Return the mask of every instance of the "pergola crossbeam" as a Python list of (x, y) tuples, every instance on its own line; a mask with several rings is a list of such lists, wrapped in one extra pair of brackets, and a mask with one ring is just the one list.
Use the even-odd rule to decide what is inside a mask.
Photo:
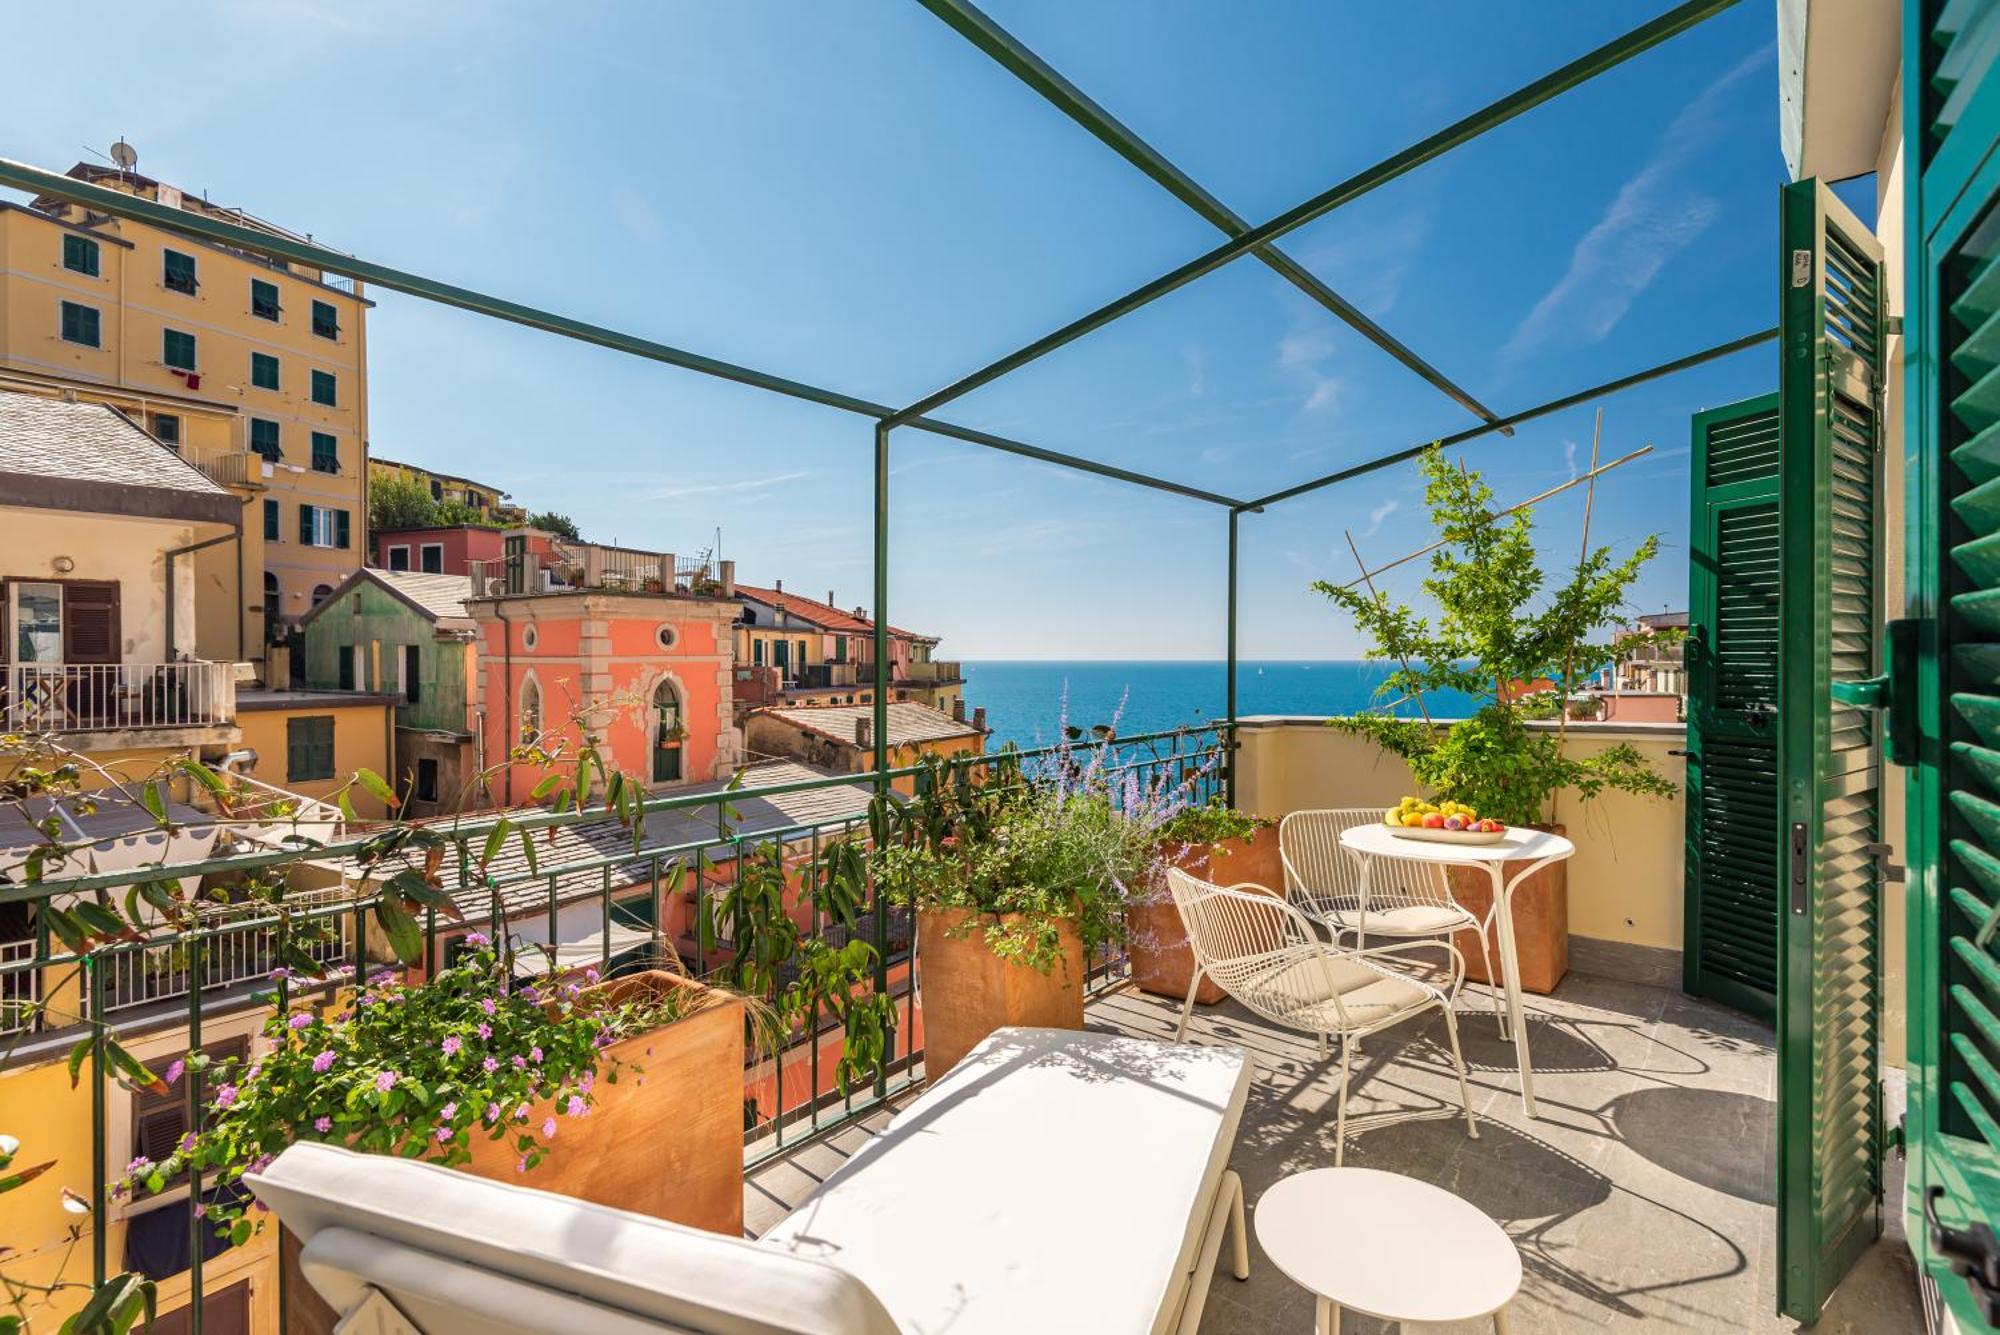
[[(879, 420), (896, 414), (892, 406), (731, 363), (652, 340), (373, 262), (300, 239), (257, 229), (138, 197), (12, 160), (0, 158), (0, 184), (71, 202), (102, 213), (142, 222), (177, 233), (360, 280), (381, 288), (788, 397)], [(1222, 506), (1240, 506), (1242, 502), (1214, 492), (1071, 455), (926, 416), (907, 425), (985, 447)]]
[(1733, 6), (1739, 0), (1684, 0), (1673, 9), (1533, 81), (1258, 226), (904, 408), (886, 420), (891, 427), (913, 423), (918, 418), (1160, 298), (1382, 186)]
[[(968, 0), (920, 0), (921, 4), (994, 61), (1232, 240), (1250, 231), (1253, 226)], [(1255, 248), (1254, 256), (1311, 299), (1469, 412), (1491, 423), (1498, 415), (1272, 243)]]
[(1780, 330), (1772, 327), (1564, 396), (1487, 423), (1387, 454), (1250, 501), (1246, 509), (1260, 509), (1412, 459), (1433, 447), (1448, 448), (1507, 427), (1534, 420), (1602, 396), (1610, 395), (1777, 339)]

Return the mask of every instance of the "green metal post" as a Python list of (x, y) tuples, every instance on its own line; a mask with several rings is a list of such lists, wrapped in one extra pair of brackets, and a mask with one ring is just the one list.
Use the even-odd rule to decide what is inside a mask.
[[(874, 787), (877, 799), (886, 803), (890, 789), (890, 753), (888, 735), (888, 694), (892, 684), (888, 612), (890, 496), (890, 426), (879, 421), (874, 428), (874, 557), (873, 647), (875, 656), (873, 705)], [(888, 906), (879, 879), (875, 887), (873, 932), (876, 955), (875, 989), (878, 996), (888, 995)], [(877, 1068), (875, 1091), (878, 1098), (887, 1096), (888, 1055), (894, 1051), (896, 1041), (892, 1032)]]
[(1225, 800), (1233, 809), (1237, 799), (1236, 760), (1236, 725), (1238, 710), (1238, 631), (1239, 511), (1232, 508), (1228, 515), (1227, 570), (1226, 731), (1223, 739), (1225, 766)]

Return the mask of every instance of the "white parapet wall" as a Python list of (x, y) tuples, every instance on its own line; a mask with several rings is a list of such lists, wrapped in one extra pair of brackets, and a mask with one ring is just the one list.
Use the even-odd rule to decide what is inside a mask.
[[(1677, 790), (1672, 798), (1649, 798), (1611, 792), (1587, 803), (1570, 792), (1560, 797), (1557, 815), (1578, 847), (1569, 872), (1569, 925), (1574, 936), (1677, 951), (1682, 948), (1684, 915), (1685, 761), (1674, 753), (1685, 747), (1685, 727), (1677, 723), (1570, 723), (1568, 746), (1580, 757), (1619, 743), (1634, 746)], [(1327, 725), (1326, 719), (1266, 716), (1241, 719), (1237, 800), (1246, 812), (1275, 819), (1299, 809), (1393, 805), (1402, 795), (1419, 792), (1405, 764), (1368, 740)]]

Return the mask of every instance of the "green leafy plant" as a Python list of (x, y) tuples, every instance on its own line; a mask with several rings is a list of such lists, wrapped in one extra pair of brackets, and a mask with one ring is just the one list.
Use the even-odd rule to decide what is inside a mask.
[(598, 989), (595, 969), (513, 987), (514, 962), (477, 932), (464, 938), (470, 949), (458, 962), (413, 987), (385, 969), (352, 988), (338, 1007), (296, 1006), (274, 1012), (263, 1027), (271, 1047), (251, 1061), (190, 1052), (169, 1066), (164, 1081), (200, 1078), (206, 1115), (166, 1160), (133, 1159), (117, 1188), (140, 1196), (162, 1190), (191, 1167), (218, 1190), (200, 1209), (234, 1245), (251, 1238), (257, 1222), (231, 1187), (297, 1140), (328, 1140), (362, 1150), (457, 1165), (470, 1161), (474, 1138), (506, 1143), (522, 1173), (544, 1161), (567, 1123), (589, 1116), (599, 1079), (616, 1083), (623, 1067), (605, 1051), (619, 1039), (675, 1022), (700, 1002), (698, 995), (675, 990), (622, 1002)]
[[(137, 1272), (124, 1272), (107, 1277), (100, 1285), (58, 1279), (51, 1283), (36, 1283), (0, 1274), (0, 1299), (9, 1309), (0, 1315), (0, 1335), (20, 1335), (33, 1329), (31, 1307), (70, 1291), (87, 1294), (82, 1306), (60, 1324), (61, 1335), (123, 1335), (136, 1326), (151, 1329), (157, 1306), (157, 1285)], [(54, 1160), (16, 1167), (22, 1144), (16, 1137), (0, 1133), (0, 1196), (18, 1190), (55, 1168)], [(89, 1205), (77, 1193), (64, 1189), (62, 1199), (65, 1210), (80, 1219), (90, 1213)], [(65, 1242), (72, 1251), (83, 1235), (81, 1222), (70, 1225)], [(12, 1250), (0, 1245), (0, 1257)], [(58, 1276), (67, 1267), (57, 1266)]]
[(1253, 817), (1229, 807), (1219, 799), (1190, 807), (1162, 823), (1157, 830), (1157, 838), (1162, 844), (1207, 845), (1251, 838), (1258, 830), (1269, 827), (1273, 822), (1265, 818)]
[(1156, 856), (1157, 826), (1174, 802), (1168, 782), (1150, 786), (1122, 781), (1105, 767), (1108, 746), (1098, 745), (1082, 755), (1063, 747), (1048, 771), (1030, 778), (1008, 752), (981, 783), (932, 759), (920, 776), (914, 801), (877, 813), (887, 835), (877, 839), (878, 872), (892, 897), (917, 909), (973, 911), (961, 931), (979, 931), (995, 955), (1050, 974), (1063, 960), (1063, 928), (1076, 930), (1088, 960), (1123, 939), (1126, 902), (1138, 893)]
[(544, 511), (531, 514), (526, 518), (526, 526), (532, 528), (548, 532), (571, 541), (581, 541), (581, 534), (574, 520), (562, 513), (551, 511)]
[(1435, 446), (1422, 457), (1427, 509), (1440, 541), (1422, 587), (1437, 609), (1433, 618), (1384, 594), (1321, 581), (1312, 586), (1349, 614), (1372, 641), (1367, 657), (1397, 662), (1379, 690), (1391, 698), (1454, 690), (1480, 702), (1472, 718), (1443, 725), (1376, 712), (1332, 720), (1334, 726), (1369, 737), (1407, 762), (1419, 784), (1439, 798), (1465, 802), (1484, 815), (1522, 826), (1548, 819), (1554, 795), (1568, 788), (1588, 800), (1607, 788), (1652, 796), (1671, 796), (1673, 784), (1653, 771), (1637, 749), (1620, 743), (1583, 758), (1566, 753), (1560, 734), (1527, 725), (1557, 715), (1578, 680), (1622, 652), (1675, 638), (1677, 631), (1609, 637), (1623, 622), (1629, 588), (1659, 548), (1650, 536), (1620, 559), (1606, 546), (1589, 550), (1566, 580), (1552, 588), (1535, 549), (1529, 510), (1497, 517), (1491, 490), (1479, 475), (1449, 462)]

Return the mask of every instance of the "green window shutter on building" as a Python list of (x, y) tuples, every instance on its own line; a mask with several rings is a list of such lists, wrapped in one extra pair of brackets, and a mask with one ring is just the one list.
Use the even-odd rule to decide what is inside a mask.
[(294, 782), (333, 778), (335, 768), (334, 741), (334, 718), (330, 715), (292, 718), (287, 721), (287, 780)]
[(1876, 715), (1841, 693), (1877, 673), (1882, 574), (1877, 523), (1881, 473), (1880, 413), (1885, 317), (1880, 245), (1827, 188), (1811, 179), (1784, 188), (1781, 225), (1780, 499), (1782, 564), (1778, 744), (1781, 793), (1778, 1030), (1779, 1082), (1777, 1161), (1780, 1311), (1810, 1323), (1847, 1270), (1880, 1232), (1880, 864), (1869, 849), (1881, 839), (1881, 759)]
[(94, 308), (77, 303), (65, 301), (61, 303), (61, 337), (66, 341), (92, 347), (101, 347), (100, 312)]
[(1909, 270), (1906, 276), (1907, 456), (1914, 472), (1907, 526), (1911, 622), (1891, 668), (1892, 746), (1908, 756), (1909, 1070), (1907, 1231), (1920, 1263), (1964, 1330), (2000, 1325), (2000, 1292), (1974, 1228), (2000, 1219), (2000, 864), (2000, 153), (2000, 5), (1911, 0), (1904, 25), (1905, 170), (1909, 175)]
[(345, 510), (333, 511), (334, 517), (334, 545), (340, 549), (350, 548), (350, 513)]
[(251, 357), (251, 379), (254, 387), (272, 390), (280, 390), (280, 361), (275, 355), (252, 352)]
[(264, 536), (267, 541), (281, 540), (280, 506), (278, 501), (266, 498), (263, 503)]
[(336, 307), (329, 303), (315, 300), (312, 304), (312, 332), (317, 336), (336, 340), (339, 333), (338, 313)]
[(311, 397), (313, 402), (329, 406), (335, 406), (337, 402), (337, 386), (336, 377), (331, 373), (314, 369), (311, 376)]
[(269, 462), (277, 462), (283, 458), (280, 424), (276, 420), (252, 418), (249, 425), (249, 449)]
[(98, 242), (89, 238), (66, 234), (63, 238), (62, 263), (65, 269), (94, 277), (100, 275), (100, 248)]
[(192, 255), (171, 250), (164, 251), (163, 282), (167, 289), (192, 295), (197, 292), (196, 259)]
[(1691, 441), (1690, 633), (1685, 652), (1688, 674), (1686, 913), (1683, 959), (1685, 988), (1769, 1020), (1775, 1012), (1779, 894), (1779, 789), (1776, 727), (1780, 641), (1779, 471), (1780, 441), (1778, 395), (1770, 394), (1695, 416)]
[(314, 519), (314, 508), (311, 504), (301, 503), (298, 508), (299, 524), (299, 542), (304, 545), (311, 545), (313, 541)]
[(195, 370), (197, 346), (195, 335), (181, 331), (169, 329), (163, 331), (163, 362), (167, 367), (184, 370)]
[(280, 318), (281, 310), (279, 289), (275, 284), (262, 280), (253, 279), (250, 284), (251, 312), (257, 318), (275, 321)]

